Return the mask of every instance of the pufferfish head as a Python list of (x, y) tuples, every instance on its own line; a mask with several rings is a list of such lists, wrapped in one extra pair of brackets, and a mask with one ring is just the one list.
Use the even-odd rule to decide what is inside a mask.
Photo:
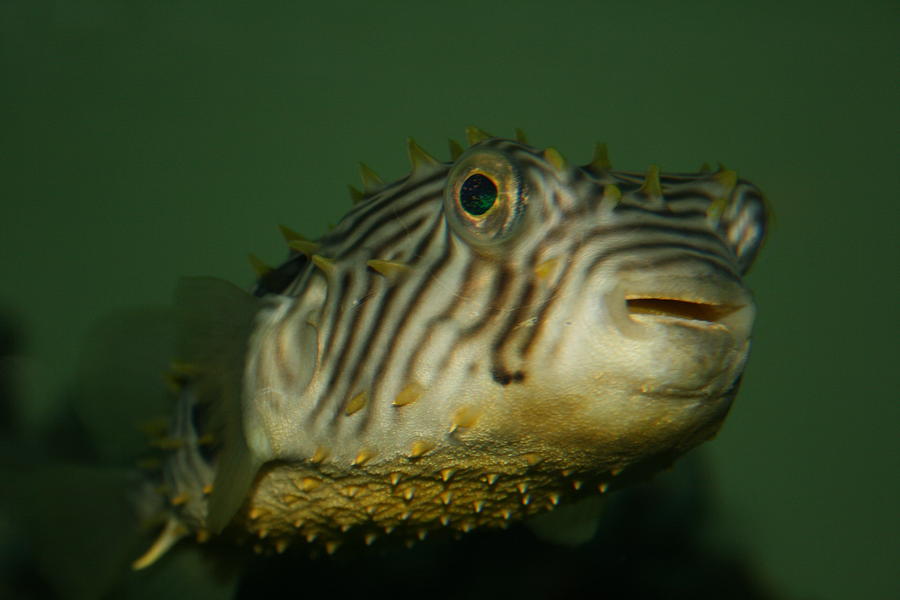
[(740, 278), (763, 239), (764, 210), (758, 193), (752, 185), (737, 181), (733, 172), (661, 177), (653, 167), (647, 174), (619, 173), (593, 168), (570, 168), (553, 152), (538, 152), (518, 144), (494, 140), (471, 148), (448, 172), (442, 208), (456, 245), (472, 264), (465, 289), (456, 299), (470, 308), (472, 338), (478, 326), (492, 332), (471, 343), (466, 373), (482, 375), (468, 380), (468, 396), (474, 400), (489, 390), (490, 403), (478, 403), (485, 416), (485, 439), (503, 439), (525, 450), (560, 456), (580, 456), (595, 465), (605, 463), (612, 471), (654, 456), (678, 454), (712, 435), (726, 414), (747, 356), (755, 306)]
[[(222, 433), (206, 475), (174, 464), (168, 469), (171, 493), (204, 483), (213, 491), (174, 515), (185, 529), (245, 531), (283, 546), (296, 537), (340, 544), (351, 529), (367, 541), (391, 531), (421, 538), (424, 531), (500, 526), (587, 493), (604, 492), (666, 464), (715, 433), (727, 413), (745, 365), (755, 308), (742, 279), (765, 237), (765, 208), (760, 191), (728, 169), (676, 175), (612, 170), (601, 146), (590, 165), (570, 166), (554, 148), (544, 150), (470, 130), (471, 147), (442, 164), (410, 142), (413, 169), (408, 177), (387, 185), (364, 168), (365, 193), (332, 231), (314, 242), (287, 231), (292, 251), (286, 263), (262, 276), (251, 303), (241, 351), (188, 352), (187, 361), (215, 355), (214, 382), (198, 378), (185, 388), (181, 402), (212, 404), (210, 426)], [(203, 314), (216, 313), (205, 301)]]

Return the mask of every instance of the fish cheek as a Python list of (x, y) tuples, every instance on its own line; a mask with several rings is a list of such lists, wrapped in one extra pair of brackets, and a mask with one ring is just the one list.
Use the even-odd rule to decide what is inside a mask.
[(683, 444), (684, 437), (690, 431), (696, 432), (697, 423), (685, 411), (686, 407), (662, 402), (639, 393), (625, 398), (612, 397), (604, 399), (582, 394), (564, 393), (553, 395), (543, 393), (531, 395), (518, 394), (504, 398), (504, 417), (495, 415), (485, 422), (492, 428), (491, 438), (514, 448), (516, 452), (534, 453), (574, 468), (592, 471), (600, 471), (639, 461), (650, 455), (669, 451)]
[(565, 460), (569, 456), (592, 454), (609, 445), (611, 432), (597, 426), (589, 415), (592, 399), (586, 396), (577, 394), (560, 394), (556, 395), (519, 393), (514, 395), (507, 395), (502, 402), (502, 413), (487, 419), (486, 423), (492, 430), (492, 438), (504, 441), (522, 452), (535, 452)]

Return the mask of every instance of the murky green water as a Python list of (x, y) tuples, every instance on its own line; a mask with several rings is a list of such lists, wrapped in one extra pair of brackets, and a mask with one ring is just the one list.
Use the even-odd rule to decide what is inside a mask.
[(410, 134), (436, 154), (470, 122), (503, 136), (522, 126), (536, 145), (555, 145), (573, 160), (587, 162), (594, 139), (607, 140), (615, 167), (642, 169), (652, 162), (676, 172), (719, 160), (761, 186), (775, 207), (776, 225), (750, 280), (761, 306), (753, 356), (736, 407), (718, 439), (708, 446), (720, 533), (747, 550), (760, 574), (784, 596), (801, 598), (898, 597), (897, 436), (897, 216), (897, 4), (889, 2), (743, 5), (715, 3), (498, 3), (321, 5), (316, 10), (289, 4), (191, 3), (77, 1), (60, 3), (9, 1), (0, 5), (0, 129), (0, 198), (0, 310), (21, 334), (17, 425), (34, 433), (49, 424), (76, 367), (90, 323), (117, 308), (166, 303), (178, 275), (210, 274), (249, 284), (248, 250), (274, 261), (282, 257), (279, 222), (315, 236), (349, 207), (344, 184), (356, 180), (356, 161), (363, 159), (388, 178), (406, 173), (403, 139)]

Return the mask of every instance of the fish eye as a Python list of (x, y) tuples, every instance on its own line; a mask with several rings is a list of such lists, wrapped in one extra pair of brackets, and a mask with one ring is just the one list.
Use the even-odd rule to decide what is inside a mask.
[(520, 169), (508, 155), (496, 150), (476, 147), (463, 154), (449, 172), (444, 195), (444, 211), (454, 231), (467, 242), (480, 247), (493, 246), (508, 241), (517, 230), (525, 207), (525, 197)]
[(487, 212), (496, 204), (498, 191), (496, 183), (489, 177), (483, 174), (477, 173), (466, 178), (461, 187), (459, 193), (459, 202), (463, 210), (470, 215), (475, 216), (482, 216)]

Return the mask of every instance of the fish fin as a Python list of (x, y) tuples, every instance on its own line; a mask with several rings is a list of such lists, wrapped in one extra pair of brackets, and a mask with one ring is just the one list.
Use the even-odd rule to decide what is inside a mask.
[(550, 512), (539, 515), (526, 522), (532, 531), (541, 540), (558, 545), (573, 547), (587, 543), (593, 538), (598, 529), (604, 506), (604, 498), (597, 496), (583, 499), (568, 505), (563, 505)]
[(14, 547), (26, 550), (31, 555), (18, 557), (29, 568), (34, 568), (53, 598), (64, 600), (92, 600), (102, 598), (129, 600), (148, 600), (158, 598), (190, 598), (194, 600), (216, 600), (234, 597), (240, 571), (226, 553), (221, 555), (196, 544), (180, 544), (170, 550), (149, 569), (134, 571), (129, 562), (152, 545), (151, 525), (166, 507), (157, 504), (158, 496), (149, 492), (140, 474), (134, 470), (79, 465), (42, 463), (27, 465), (13, 472), (0, 467), (0, 474), (11, 486), (0, 493), (3, 509), (11, 511), (3, 516), (16, 515), (4, 534), (10, 536)]
[(224, 528), (243, 503), (259, 469), (267, 457), (256, 457), (247, 443), (243, 428), (242, 383), (248, 341), (259, 305), (259, 300), (233, 284), (213, 278), (185, 278), (180, 281), (176, 291), (176, 310), (178, 318), (178, 332), (176, 338), (176, 358), (195, 374), (192, 379), (199, 401), (208, 404), (211, 433), (221, 440), (212, 493), (210, 497), (207, 524), (211, 531), (218, 532)]
[(132, 563), (132, 570), (140, 570), (148, 567), (153, 564), (187, 534), (188, 530), (178, 519), (170, 515), (163, 530), (147, 551)]
[[(209, 277), (190, 277), (179, 280), (175, 294), (177, 324), (176, 355), (179, 362), (194, 366), (204, 374), (211, 374), (233, 381), (239, 381), (248, 338), (258, 306), (258, 299), (235, 285), (223, 280)], [(241, 367), (237, 374), (230, 370), (236, 366)]]
[(264, 461), (254, 458), (242, 435), (239, 440), (235, 438), (225, 445), (219, 458), (213, 485), (214, 491), (210, 496), (207, 519), (207, 526), (213, 532), (218, 533), (222, 531), (244, 502), (248, 492), (254, 481), (258, 472)]

